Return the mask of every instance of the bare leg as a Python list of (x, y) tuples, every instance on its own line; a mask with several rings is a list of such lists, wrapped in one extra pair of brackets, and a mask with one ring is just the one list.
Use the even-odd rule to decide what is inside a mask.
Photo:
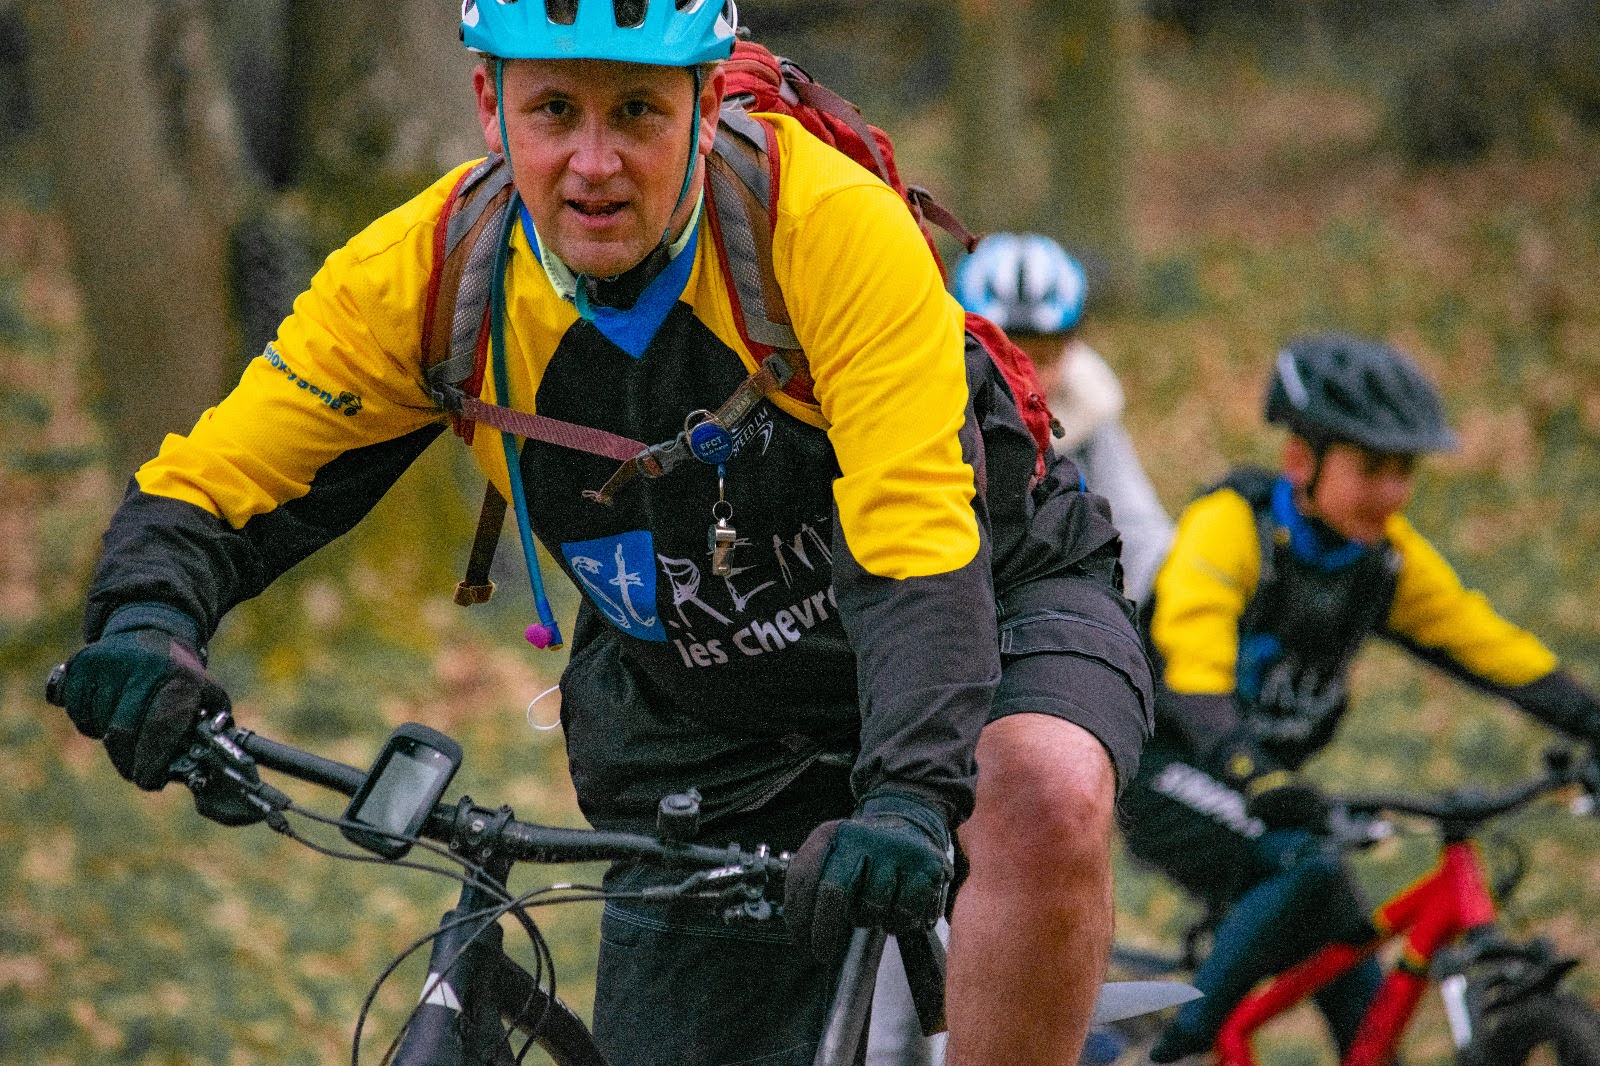
[(1114, 816), (1115, 778), (1107, 752), (1090, 733), (1064, 720), (1036, 713), (1001, 718), (985, 728), (978, 746), (979, 778), (975, 813), (961, 830), (961, 841), (972, 868), (957, 901), (952, 926), (947, 987), (948, 1066), (1074, 1066), (1078, 1062), (1110, 948), (1112, 929), (1110, 842)]

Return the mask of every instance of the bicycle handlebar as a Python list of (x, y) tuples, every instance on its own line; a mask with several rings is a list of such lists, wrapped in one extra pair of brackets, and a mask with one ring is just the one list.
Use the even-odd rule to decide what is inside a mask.
[[(643, 889), (642, 897), (660, 899), (690, 895), (732, 903), (723, 915), (767, 919), (776, 915), (770, 902), (781, 902), (790, 855), (771, 853), (765, 844), (748, 853), (731, 844), (722, 849), (675, 839), (685, 822), (672, 818), (671, 800), (699, 802), (693, 793), (664, 799), (660, 835), (553, 827), (516, 820), (508, 806), (489, 810), (464, 795), (453, 803), (437, 803), (416, 833), (488, 868), (502, 884), (512, 862), (555, 863), (638, 860), (665, 867), (697, 871), (678, 884)], [(273, 828), (288, 831), (283, 812), (295, 806), (290, 797), (260, 780), (259, 767), (347, 796), (354, 796), (366, 782), (370, 772), (271, 739), (236, 725), (226, 710), (197, 723), (191, 750), (172, 765), (171, 774), (198, 795), (213, 787), (234, 788), (257, 809)], [(845, 1062), (853, 1056), (869, 1000), (872, 966), (885, 938), (882, 930), (856, 929), (852, 944), (857, 972), (847, 969), (830, 1015), (829, 1039), (852, 1050), (831, 1061)], [(902, 940), (919, 1019), (929, 1035), (943, 1029), (944, 952), (932, 929)], [(54, 669), (46, 686), (46, 701), (62, 707), (64, 665)], [(433, 1033), (441, 1023), (435, 1018), (416, 1031)], [(479, 882), (472, 882), (464, 890), (463, 901)]]
[(1468, 788), (1429, 797), (1389, 793), (1360, 794), (1332, 798), (1333, 804), (1354, 815), (1374, 816), (1385, 812), (1424, 818), (1440, 823), (1449, 831), (1464, 835), (1494, 818), (1522, 807), (1544, 795), (1572, 785), (1581, 785), (1591, 799), (1600, 793), (1600, 766), (1594, 751), (1558, 746), (1544, 753), (1545, 771), (1539, 777), (1496, 791)]
[[(491, 809), (479, 806), (464, 796), (458, 802), (437, 804), (417, 835), (441, 844), (478, 849), (490, 843), (497, 853), (512, 860), (546, 864), (600, 861), (639, 860), (673, 867), (697, 868), (715, 873), (725, 866), (745, 879), (765, 874), (781, 876), (787, 867), (787, 855), (772, 855), (764, 846), (753, 852), (671, 841), (629, 832), (554, 827), (521, 821), (510, 816), (509, 808)], [(223, 736), (262, 767), (351, 797), (368, 777), (365, 771), (294, 747), (237, 726), (220, 714), (197, 728), (200, 735), (213, 742)]]
[[(464, 850), (480, 851), (487, 846), (509, 860), (549, 864), (601, 861), (644, 861), (672, 867), (697, 868), (732, 882), (750, 882), (773, 876), (781, 899), (782, 879), (788, 864), (788, 854), (774, 855), (763, 845), (750, 854), (733, 847), (717, 848), (624, 832), (559, 828), (516, 820), (508, 808), (487, 809), (464, 796), (455, 803), (438, 803), (418, 832), (419, 837)], [(221, 712), (195, 726), (196, 745), (173, 765), (173, 776), (198, 792), (219, 769), (268, 816), (289, 806), (290, 798), (258, 780), (256, 765), (350, 797), (364, 784), (369, 772), (294, 747), (235, 725), (229, 712)], [(46, 702), (64, 708), (65, 663), (53, 669), (46, 683)]]

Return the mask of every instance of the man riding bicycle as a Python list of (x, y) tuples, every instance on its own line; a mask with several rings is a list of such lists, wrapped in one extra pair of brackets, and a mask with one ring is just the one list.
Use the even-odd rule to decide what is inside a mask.
[[(1206, 997), (1185, 1005), (1151, 1053), (1153, 1062), (1172, 1062), (1210, 1048), (1225, 1017), (1256, 982), (1288, 967), (1329, 942), (1365, 943), (1374, 932), (1343, 863), (1314, 837), (1328, 816), (1320, 794), (1295, 772), (1331, 739), (1346, 708), (1348, 666), (1368, 635), (1383, 636), (1428, 663), (1578, 738), (1600, 741), (1600, 705), (1535, 637), (1500, 618), (1480, 594), (1465, 589), (1451, 567), (1401, 514), (1412, 492), (1417, 457), (1455, 446), (1435, 387), (1404, 355), (1387, 345), (1336, 333), (1296, 339), (1279, 354), (1268, 390), (1266, 419), (1289, 428), (1280, 471), (1238, 468), (1186, 508), (1141, 620), (1157, 679), (1157, 730), (1127, 795), (1124, 822), (1128, 847), (1220, 913), (1212, 950), (1193, 980)], [(1342, 1054), (1348, 1049), (1377, 986), (1378, 965), (1369, 959), (1316, 997)]]
[[(727, 120), (768, 139), (774, 169), (770, 266), (808, 365), (813, 401), (786, 391), (740, 337), (727, 263), (714, 252), (708, 179), (736, 19), (733, 6), (695, 0), (465, 0), (462, 37), (482, 57), (473, 78), (488, 149), (507, 158), (515, 192), (493, 244), (487, 369), (466, 387), (477, 411), (508, 410), (525, 432), (466, 425), (478, 463), (512, 506), (538, 597), (536, 536), (583, 594), (561, 692), (571, 769), (584, 814), (599, 828), (648, 829), (664, 793), (701, 790), (701, 840), (795, 848), (786, 912), (798, 943), (701, 916), (613, 902), (603, 919), (594, 1031), (613, 1063), (670, 1065), (810, 1062), (842, 943), (853, 926), (923, 930), (943, 906), (954, 829), (971, 870), (954, 906), (948, 989), (951, 1063), (1075, 1062), (1110, 940), (1109, 836), (1116, 785), (1130, 778), (1148, 726), (1148, 670), (1116, 581), (1118, 541), (1102, 501), (1081, 491), (1071, 463), (1044, 464), (1000, 371), (970, 339), (913, 217), (890, 189), (781, 115)], [(204, 648), (225, 612), (357, 522), (447, 423), (424, 367), (422, 335), (438, 286), (436, 234), (468, 163), (334, 252), (232, 394), (139, 471), (112, 523), (89, 596), (84, 648), (67, 667), (67, 709), (135, 785), (159, 789), (199, 712), (228, 704), (204, 669)], [(658, 461), (708, 422), (727, 435), (681, 464)], [(595, 442), (669, 441), (619, 468)], [(613, 870), (611, 887), (638, 886), (659, 872)], [(548, 621), (529, 640), (561, 643)], [(726, 427), (713, 414), (748, 399)]]

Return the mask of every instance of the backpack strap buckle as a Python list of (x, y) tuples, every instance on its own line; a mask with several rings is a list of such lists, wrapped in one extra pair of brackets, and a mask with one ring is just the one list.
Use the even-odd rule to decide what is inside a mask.
[(794, 367), (784, 351), (773, 351), (762, 363), (758, 370), (746, 378), (715, 413), (697, 409), (686, 417), (684, 429), (668, 441), (649, 446), (622, 463), (599, 490), (583, 490), (583, 498), (609, 506), (620, 489), (637, 476), (657, 478), (668, 472), (690, 455), (712, 464), (731, 458), (731, 442), (725, 455), (723, 448), (698, 443), (728, 437), (764, 397), (783, 388), (794, 375)]

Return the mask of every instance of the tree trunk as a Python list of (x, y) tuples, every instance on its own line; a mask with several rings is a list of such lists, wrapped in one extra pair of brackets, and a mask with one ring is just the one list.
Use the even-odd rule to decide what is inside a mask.
[(951, 87), (953, 120), (953, 167), (958, 215), (977, 232), (1042, 228), (1040, 216), (1048, 191), (1039, 187), (1045, 178), (1029, 148), (1034, 117), (1030, 106), (1028, 32), (1033, 10), (1029, 4), (1004, 0), (962, 0), (960, 38)]
[(1004, 3), (999, 0), (962, 0), (962, 41), (952, 87), (954, 167), (958, 202), (965, 221), (980, 231), (1038, 231), (1057, 238), (1087, 263), (1097, 280), (1117, 280), (1126, 274), (1131, 258), (1126, 205), (1130, 151), (1125, 113), (1125, 85), (1129, 27), (1121, 0), (1035, 0), (1029, 3)]
[(1051, 60), (1049, 103), (1044, 114), (1053, 198), (1049, 230), (1096, 266), (1102, 266), (1114, 290), (1127, 287), (1133, 265), (1128, 199), (1132, 148), (1127, 109), (1131, 25), (1124, 0), (1043, 0), (1044, 30), (1038, 39), (1049, 43), (1047, 54)]
[[(203, 57), (205, 50), (182, 29), (168, 34), (155, 4), (138, 0), (38, 0), (28, 10), (32, 47), (31, 83), (42, 132), (54, 156), (57, 199), (72, 242), (77, 273), (94, 336), (99, 404), (110, 434), (108, 462), (115, 474), (124, 474), (157, 450), (165, 433), (188, 431), (198, 415), (224, 395), (233, 344), (222, 270), (228, 217), (239, 191), (229, 186), (233, 166), (191, 142), (186, 166), (175, 165), (173, 150), (191, 137), (228, 140), (228, 111), (212, 98), (185, 109), (159, 74), (170, 63)], [(196, 115), (199, 125), (185, 125), (182, 115)]]
[(363, 222), (398, 203), (396, 197), (414, 194), (416, 183), (486, 151), (476, 124), (471, 85), (472, 56), (459, 44), (457, 7), (428, 0), (354, 0), (342, 4), (320, 0), (287, 0), (289, 79), (294, 88), (295, 129), (308, 183), (333, 194)]
[(73, 243), (76, 271), (95, 338), (97, 383), (113, 471), (122, 474), (155, 452), (166, 433), (187, 431), (199, 413), (219, 400), (237, 376), (242, 339), (250, 358), (271, 334), (316, 262), (305, 216), (306, 191), (334, 243), (419, 190), (444, 168), (483, 152), (470, 96), (470, 58), (458, 43), (452, 6), (431, 0), (252, 0), (242, 7), (233, 0), (24, 0), (32, 42), (31, 95), (57, 167), (57, 199)]

